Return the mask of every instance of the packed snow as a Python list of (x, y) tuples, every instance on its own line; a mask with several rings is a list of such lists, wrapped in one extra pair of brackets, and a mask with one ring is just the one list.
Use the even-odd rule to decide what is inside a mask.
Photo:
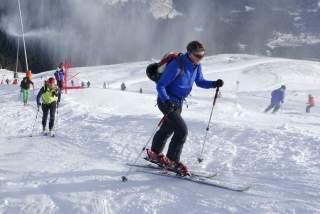
[[(77, 84), (82, 81), (91, 81), (91, 88), (68, 91), (64, 93), (57, 117), (55, 138), (41, 136), (41, 110), (38, 115), (33, 137), (29, 137), (37, 114), (35, 97), (45, 78), (51, 75), (52, 71), (35, 75), (36, 90), (32, 92), (29, 106), (24, 107), (19, 92), (19, 87), (11, 85), (0, 85), (0, 213), (163, 213), (320, 213), (320, 121), (320, 109), (316, 105), (308, 115), (305, 111), (308, 94), (312, 94), (316, 99), (320, 97), (320, 62), (303, 61), (244, 55), (218, 55), (205, 58), (203, 65), (204, 76), (208, 79), (222, 78), (225, 83), (213, 112), (213, 117), (204, 154), (204, 160), (200, 165), (197, 161), (211, 109), (214, 90), (194, 88), (184, 107), (183, 115), (189, 128), (188, 140), (185, 144), (181, 160), (192, 169), (218, 172), (217, 180), (242, 182), (251, 186), (248, 191), (240, 193), (166, 177), (133, 172), (126, 183), (121, 182), (121, 178), (128, 170), (126, 163), (133, 161), (149, 138), (162, 115), (155, 105), (156, 99), (155, 84), (145, 77), (145, 67), (149, 62), (141, 62), (92, 67), (72, 68), (71, 73), (77, 75)], [(270, 101), (270, 92), (283, 84), (287, 86), (285, 102), (280, 111), (275, 115), (262, 113)], [(128, 89), (122, 92), (119, 85), (124, 82)], [(107, 89), (102, 88), (105, 81), (108, 85)], [(143, 155), (138, 162), (144, 164)], [(138, 93), (141, 87), (144, 93)]]

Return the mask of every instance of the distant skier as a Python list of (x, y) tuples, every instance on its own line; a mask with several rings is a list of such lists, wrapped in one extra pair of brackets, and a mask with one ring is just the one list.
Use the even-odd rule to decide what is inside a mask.
[(6, 79), (6, 84), (8, 84), (9, 86), (10, 80), (8, 79)]
[(81, 87), (84, 88), (85, 86), (85, 85), (84, 81), (81, 81)]
[(87, 88), (89, 88), (91, 84), (90, 81), (87, 81)]
[(126, 86), (124, 82), (122, 82), (121, 85), (121, 90), (124, 91), (126, 90)]
[(315, 101), (314, 97), (310, 94), (308, 96), (308, 101), (306, 109), (306, 113), (310, 113), (310, 109), (315, 106)]
[(238, 79), (236, 82), (236, 93), (240, 92), (239, 91), (240, 85), (240, 81)]
[(284, 102), (286, 86), (284, 85), (283, 84), (280, 88), (273, 91), (272, 90), (271, 97), (271, 101), (270, 105), (266, 108), (264, 112), (266, 113), (270, 110), (273, 109), (272, 113), (274, 114), (275, 113), (279, 110), (281, 106)]
[(56, 85), (55, 83), (55, 79), (51, 76), (46, 83), (46, 85), (41, 88), (37, 96), (37, 104), (38, 108), (42, 107), (43, 115), (42, 120), (43, 134), (45, 135), (47, 134), (46, 129), (46, 125), (49, 112), (50, 110), (49, 129), (49, 134), (50, 136), (54, 136), (53, 130), (55, 119), (56, 108), (58, 107), (61, 98), (61, 94), (59, 89)]
[(21, 91), (23, 95), (23, 101), (24, 105), (27, 105), (29, 100), (29, 93), (30, 85), (32, 85), (33, 86), (33, 90), (34, 90), (34, 84), (30, 79), (29, 77), (24, 77), (21, 82), (20, 85)]
[(18, 85), (18, 80), (19, 79), (15, 78), (12, 83), (14, 85)]
[[(185, 165), (180, 161), (180, 157), (183, 146), (187, 138), (188, 131), (187, 126), (181, 115), (183, 102), (191, 91), (194, 83), (199, 87), (207, 89), (211, 88), (222, 87), (224, 82), (220, 79), (216, 81), (208, 81), (203, 78), (201, 62), (205, 54), (205, 48), (199, 41), (192, 41), (187, 46), (187, 52), (178, 58), (173, 59), (166, 67), (158, 82), (156, 87), (158, 94), (157, 104), (160, 110), (166, 117), (164, 122), (153, 138), (151, 149), (147, 149), (147, 157), (150, 161), (171, 169), (184, 176), (190, 175), (190, 173)], [(167, 155), (163, 155), (162, 152), (167, 140), (173, 134), (167, 153)], [(180, 73), (180, 62), (182, 62), (184, 66), (184, 70), (181, 76)]]
[(69, 81), (71, 82), (71, 85), (73, 88), (74, 84), (74, 80)]
[(103, 83), (103, 88), (106, 89), (107, 87), (107, 85), (105, 81)]
[(57, 82), (57, 84), (60, 90), (63, 90), (64, 74), (65, 76), (64, 71), (63, 63), (60, 63), (59, 66), (54, 74), (55, 78)]

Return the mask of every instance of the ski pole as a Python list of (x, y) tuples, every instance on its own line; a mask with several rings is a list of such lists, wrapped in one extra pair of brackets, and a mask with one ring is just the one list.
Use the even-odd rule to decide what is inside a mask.
[(37, 110), (36, 117), (33, 124), (31, 133), (30, 137), (33, 137), (33, 133), (34, 129), (37, 119), (39, 111), (39, 107)]
[(219, 87), (217, 87), (216, 90), (211, 111), (208, 123), (206, 130), (206, 131), (200, 154), (200, 155), (197, 160), (198, 160), (199, 164), (200, 163), (203, 161), (203, 157), (202, 157), (206, 141), (207, 141), (207, 137), (209, 129), (210, 129), (210, 125), (212, 117), (214, 106), (215, 106), (219, 91)]
[[(53, 132), (53, 136), (52, 137), (55, 135), (58, 129), (59, 113), (59, 106), (61, 95), (61, 91), (59, 88), (56, 92), (56, 94), (58, 97), (58, 99), (55, 104), (56, 104), (56, 113), (55, 111), (56, 116), (54, 120)], [(56, 127), (57, 125), (57, 129)]]
[(56, 107), (56, 116), (54, 125), (53, 129), (54, 133), (53, 131), (54, 135), (55, 135), (58, 129), (59, 114), (59, 105), (57, 102)]
[[(142, 154), (145, 150), (148, 145), (155, 134), (161, 126), (166, 119), (167, 117), (167, 115), (164, 115), (157, 125), (149, 139), (148, 139), (146, 143), (139, 154), (138, 155), (135, 160), (134, 159), (133, 165), (136, 164), (136, 163)], [(130, 166), (129, 169), (125, 175), (121, 177), (122, 181), (125, 182), (129, 179), (127, 178), (130, 174), (132, 170), (132, 167), (134, 166)]]

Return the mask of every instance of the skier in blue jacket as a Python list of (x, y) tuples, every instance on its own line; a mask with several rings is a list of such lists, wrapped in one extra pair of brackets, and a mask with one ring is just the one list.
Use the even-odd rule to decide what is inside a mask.
[[(199, 41), (192, 41), (187, 46), (187, 53), (181, 55), (184, 68), (182, 73), (178, 57), (173, 60), (167, 65), (156, 86), (158, 94), (157, 104), (160, 110), (167, 117), (160, 128), (154, 136), (151, 149), (147, 149), (147, 158), (150, 161), (174, 170), (183, 176), (191, 175), (190, 174), (187, 168), (180, 160), (182, 149), (187, 137), (188, 131), (187, 126), (181, 115), (183, 102), (190, 93), (195, 82), (197, 86), (206, 89), (219, 87), (223, 87), (223, 82), (220, 78), (216, 81), (208, 81), (203, 78), (201, 62), (205, 54), (205, 48)], [(166, 141), (173, 134), (166, 156), (162, 154)]]
[(271, 97), (271, 102), (269, 106), (265, 109), (265, 113), (272, 109), (273, 109), (272, 113), (276, 113), (280, 108), (281, 106), (284, 102), (286, 86), (284, 85), (281, 86), (281, 87), (273, 91), (272, 90)]
[(63, 63), (60, 63), (59, 66), (54, 74), (55, 78), (57, 82), (57, 84), (60, 90), (63, 90), (64, 74), (65, 76), (64, 71)]

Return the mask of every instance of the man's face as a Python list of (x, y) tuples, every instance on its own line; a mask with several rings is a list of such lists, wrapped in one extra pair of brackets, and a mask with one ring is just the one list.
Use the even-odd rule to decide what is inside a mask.
[(189, 54), (191, 61), (195, 64), (200, 64), (202, 59), (203, 59), (203, 58), (205, 54), (205, 52), (203, 51), (199, 52), (197, 52), (191, 53)]

